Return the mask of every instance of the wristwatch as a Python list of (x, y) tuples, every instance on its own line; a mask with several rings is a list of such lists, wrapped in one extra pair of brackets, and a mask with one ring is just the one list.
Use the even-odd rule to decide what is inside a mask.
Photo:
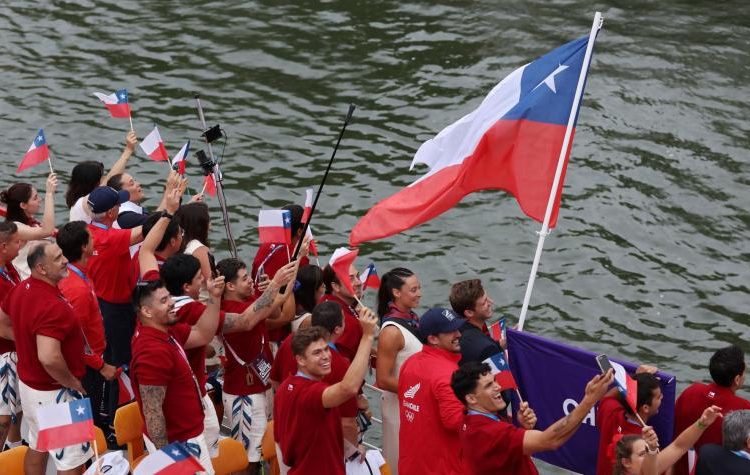
[(166, 219), (172, 220), (174, 216), (174, 215), (169, 213), (168, 211), (164, 210), (160, 213), (162, 213), (162, 215), (161, 217), (168, 218)]

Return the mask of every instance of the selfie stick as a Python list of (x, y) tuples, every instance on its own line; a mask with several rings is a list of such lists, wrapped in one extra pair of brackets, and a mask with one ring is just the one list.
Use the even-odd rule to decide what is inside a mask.
[[(223, 180), (219, 165), (214, 156), (211, 144), (205, 135), (206, 142), (209, 155), (211, 160), (214, 164), (213, 173), (217, 189), (217, 195), (221, 211), (227, 237), (232, 257), (237, 257), (237, 248), (231, 230), (223, 187), (222, 180)], [(195, 94), (196, 105), (200, 122), (204, 132), (207, 128), (203, 111), (200, 100), (199, 94)]]
[[(325, 172), (312, 205), (310, 215), (304, 224), (301, 235), (302, 237), (299, 239), (292, 257), (292, 260), (296, 259), (300, 251), (301, 245), (310, 223), (323, 188), (342, 138), (347, 126), (351, 119), (356, 106), (354, 104), (350, 104), (347, 114), (342, 127)], [(362, 303), (357, 299), (358, 303)]]

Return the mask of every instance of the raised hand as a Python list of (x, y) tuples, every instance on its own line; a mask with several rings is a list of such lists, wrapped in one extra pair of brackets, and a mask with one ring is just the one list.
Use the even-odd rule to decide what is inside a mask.
[(57, 177), (55, 173), (50, 173), (46, 181), (46, 187), (45, 189), (47, 193), (55, 193), (58, 184)]
[(138, 141), (137, 137), (134, 131), (131, 131), (127, 133), (126, 138), (126, 149), (130, 151), (131, 153), (134, 151)]
[(272, 280), (272, 284), (278, 287), (281, 287), (288, 284), (296, 275), (297, 269), (297, 265), (298, 261), (295, 260), (287, 264), (279, 269)]
[(225, 284), (224, 277), (220, 275), (215, 278), (207, 280), (207, 290), (211, 298), (218, 302), (220, 301), (223, 295), (224, 288)]
[(705, 409), (698, 421), (699, 423), (699, 427), (703, 426), (704, 429), (709, 426), (718, 418), (723, 416), (721, 412), (721, 408), (717, 406), (713, 405)]
[(646, 443), (648, 449), (652, 451), (656, 450), (659, 446), (658, 437), (652, 426), (644, 426), (642, 429), (642, 434), (643, 438)]
[(585, 389), (585, 398), (589, 398), (595, 402), (599, 401), (606, 393), (610, 384), (614, 381), (614, 371), (611, 369), (604, 374), (599, 374), (590, 380)]
[(361, 326), (363, 330), (364, 335), (372, 336), (375, 332), (378, 325), (378, 318), (376, 314), (370, 309), (368, 307), (360, 306), (358, 310), (358, 318)]
[(520, 408), (517, 414), (517, 419), (520, 425), (525, 429), (530, 430), (534, 428), (537, 421), (537, 417), (534, 411), (529, 406), (525, 401), (521, 403)]

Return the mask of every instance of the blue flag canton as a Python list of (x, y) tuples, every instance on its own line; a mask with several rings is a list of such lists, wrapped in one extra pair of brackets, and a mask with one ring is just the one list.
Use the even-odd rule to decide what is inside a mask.
[(290, 211), (286, 210), (285, 209), (282, 213), (282, 217), (283, 227), (286, 228), (291, 228), (292, 220)]
[(44, 134), (43, 129), (39, 129), (39, 131), (37, 135), (34, 140), (34, 145), (35, 147), (39, 147), (45, 144), (46, 140)]
[(119, 104), (128, 103), (128, 93), (126, 89), (120, 89), (115, 92), (115, 94), (117, 98), (117, 103)]
[(588, 35), (568, 43), (556, 49), (527, 65), (523, 71), (521, 81), (521, 91), (519, 101), (502, 119), (516, 120), (523, 119), (532, 121), (562, 125), (566, 125), (569, 117), (588, 42)]
[(497, 353), (489, 358), (492, 361), (499, 371), (510, 370), (508, 363), (504, 357), (503, 353)]
[(69, 402), (69, 411), (70, 409), (72, 423), (84, 422), (84, 421), (93, 419), (91, 406), (89, 398), (85, 398), (83, 399), (77, 400)]
[(161, 450), (176, 462), (178, 462), (188, 458), (191, 456), (187, 449), (186, 449), (182, 443), (176, 442), (163, 447)]

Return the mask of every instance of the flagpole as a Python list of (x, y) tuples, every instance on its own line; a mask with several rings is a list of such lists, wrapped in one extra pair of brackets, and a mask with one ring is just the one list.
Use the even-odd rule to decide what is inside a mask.
[(96, 469), (94, 473), (99, 474), (101, 469), (100, 460), (97, 441), (96, 440), (96, 435), (93, 439), (93, 444), (95, 457), (95, 461)]
[(132, 120), (132, 114), (129, 114), (130, 129), (133, 133), (134, 132), (134, 128)]
[(545, 239), (549, 232), (549, 223), (560, 183), (566, 155), (571, 139), (574, 125), (591, 59), (591, 55), (596, 37), (603, 24), (603, 18), (600, 12), (596, 12), (593, 22), (576, 89), (563, 141), (558, 159), (556, 171), (548, 200), (543, 222), (539, 237), (521, 312), (519, 317), (518, 330), (522, 332), (525, 321)]
[(48, 145), (48, 151), (49, 151), (47, 160), (49, 165), (50, 171), (50, 173), (55, 173), (52, 165), (51, 158), (53, 154), (51, 148), (50, 149)]

